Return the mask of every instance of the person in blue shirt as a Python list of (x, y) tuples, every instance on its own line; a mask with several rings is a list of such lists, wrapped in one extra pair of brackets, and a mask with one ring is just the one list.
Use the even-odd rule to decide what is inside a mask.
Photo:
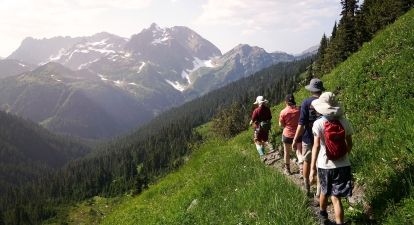
[(317, 120), (318, 116), (317, 112), (311, 104), (314, 100), (319, 98), (319, 97), (325, 89), (323, 86), (323, 83), (320, 79), (314, 78), (309, 82), (311, 83), (304, 88), (311, 92), (311, 97), (307, 98), (302, 102), (301, 107), (300, 116), (298, 125), (292, 145), (294, 148), (299, 141), (302, 136), (302, 151), (303, 169), (303, 173), (304, 185), (308, 195), (310, 193), (310, 185), (309, 180), (310, 166), (312, 154), (313, 141), (314, 139), (312, 131), (313, 123)]

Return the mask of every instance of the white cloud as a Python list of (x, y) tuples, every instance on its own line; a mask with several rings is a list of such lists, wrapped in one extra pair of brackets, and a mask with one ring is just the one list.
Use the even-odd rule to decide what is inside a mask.
[(279, 0), (257, 0), (253, 1), (249, 0), (209, 0), (202, 6), (203, 10), (202, 14), (196, 19), (195, 24), (200, 25), (217, 25), (238, 26), (242, 27), (242, 34), (250, 34), (257, 31), (273, 29), (277, 28), (279, 30), (297, 32), (311, 29), (320, 24), (320, 20), (326, 18), (330, 18), (336, 15), (339, 3), (339, 0), (299, 0), (295, 1)]

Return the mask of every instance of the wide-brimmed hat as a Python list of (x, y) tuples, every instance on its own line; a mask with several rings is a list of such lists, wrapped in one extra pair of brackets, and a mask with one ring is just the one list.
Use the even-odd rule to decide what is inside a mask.
[(252, 104), (259, 104), (259, 105), (264, 103), (268, 103), (268, 100), (264, 99), (264, 97), (262, 96), (257, 96), (256, 101)]
[(310, 82), (310, 84), (306, 86), (305, 85), (305, 89), (306, 89), (312, 92), (320, 92), (325, 90), (324, 86), (323, 88), (323, 83), (320, 79), (316, 78), (313, 78)]
[(321, 96), (317, 99), (313, 100), (311, 104), (315, 109), (317, 112), (325, 116), (334, 117), (339, 117), (343, 115), (343, 110), (341, 106), (337, 101), (335, 95), (331, 92), (326, 92), (321, 94)]
[(294, 100), (294, 95), (292, 94), (288, 94), (287, 96), (286, 94), (285, 101), (290, 105), (296, 105), (295, 98)]

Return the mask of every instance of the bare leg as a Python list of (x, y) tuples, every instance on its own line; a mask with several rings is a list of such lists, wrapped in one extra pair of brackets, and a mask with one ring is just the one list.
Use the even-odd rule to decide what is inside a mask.
[(302, 155), (302, 143), (297, 143), (296, 148), (296, 154), (298, 161), (299, 165), (300, 164), (303, 162)]
[(309, 182), (310, 166), (310, 162), (309, 162), (305, 160), (303, 163), (303, 175), (304, 179), (305, 187), (307, 190), (306, 190), (308, 193), (309, 195), (309, 190), (310, 186)]
[(290, 152), (292, 148), (292, 145), (291, 144), (283, 143), (284, 147), (284, 161), (287, 169), (288, 168), (290, 171)]
[[(331, 196), (331, 198), (334, 208), (335, 216), (335, 220), (337, 224), (343, 224), (344, 220), (344, 213), (342, 203), (340, 197), (335, 196)], [(322, 194), (321, 195), (322, 197)]]
[(316, 176), (317, 180), (316, 185), (317, 183), (316, 194), (314, 195), (319, 196), (321, 194), (320, 189), (321, 189), (320, 185), (320, 181), (318, 173), (317, 174)]
[(327, 210), (328, 200), (327, 196), (325, 194), (321, 193), (320, 194), (319, 199), (320, 209), (321, 211), (325, 211)]

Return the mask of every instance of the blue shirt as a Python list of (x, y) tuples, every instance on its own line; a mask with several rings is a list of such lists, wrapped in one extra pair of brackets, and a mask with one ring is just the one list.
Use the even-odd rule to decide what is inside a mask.
[(304, 100), (301, 105), (299, 123), (297, 124), (305, 126), (304, 127), (304, 132), (302, 137), (302, 141), (307, 144), (313, 144), (313, 135), (312, 131), (313, 123), (317, 120), (318, 116), (316, 111), (311, 104), (313, 100), (318, 99), (318, 98), (313, 96)]

